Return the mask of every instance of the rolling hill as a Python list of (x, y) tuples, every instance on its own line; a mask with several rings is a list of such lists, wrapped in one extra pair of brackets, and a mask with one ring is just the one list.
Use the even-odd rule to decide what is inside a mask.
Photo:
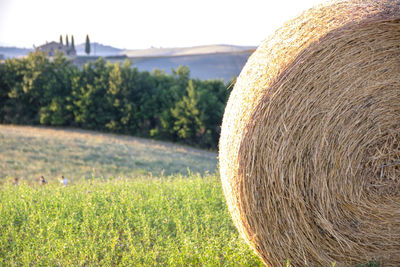
[[(121, 55), (124, 50), (110, 46), (101, 44), (96, 42), (92, 43), (91, 44), (91, 53), (92, 55), (105, 57), (110, 56), (114, 56)], [(83, 42), (82, 44), (76, 45), (76, 51), (78, 55), (86, 55), (85, 52), (85, 45)]]
[(177, 48), (151, 48), (147, 49), (127, 50), (122, 51), (121, 54), (125, 54), (129, 57), (158, 57), (163, 56), (167, 57), (172, 56), (180, 56), (197, 55), (206, 54), (229, 53), (238, 53), (248, 51), (253, 51), (257, 47), (249, 46), (245, 46), (223, 45), (204, 45), (202, 46), (185, 47)]
[(0, 46), (0, 54), (4, 56), (3, 57), (7, 59), (8, 58), (20, 57), (28, 55), (29, 52), (33, 52), (33, 49), (26, 48), (10, 47), (6, 47)]
[(0, 125), (0, 184), (4, 183), (7, 177), (19, 177), (27, 181), (33, 181), (42, 175), (51, 180), (56, 180), (61, 175), (72, 177), (76, 180), (88, 178), (93, 176), (106, 178), (123, 176), (127, 178), (131, 177), (146, 176), (150, 174), (157, 175), (188, 174), (188, 170), (194, 173), (214, 173), (217, 169), (217, 153), (206, 151), (171, 143), (120, 135), (100, 133), (86, 130), (4, 125)]
[[(152, 71), (156, 69), (162, 70), (169, 74), (172, 70), (177, 68), (181, 65), (189, 67), (192, 78), (198, 78), (202, 80), (215, 79), (221, 79), (228, 83), (232, 78), (237, 77), (250, 56), (254, 51), (256, 47), (244, 46), (220, 45), (207, 45), (201, 46), (177, 48), (155, 48), (135, 50), (123, 50), (119, 55), (115, 55), (107, 58), (107, 61), (114, 62), (121, 62), (126, 59), (131, 60), (133, 67), (137, 67), (141, 71)], [(98, 57), (78, 57), (73, 61), (81, 68), (86, 62), (96, 60)]]
[(241, 70), (247, 61), (248, 57), (251, 55), (252, 51), (239, 51), (241, 52), (222, 53), (183, 55), (175, 56), (153, 57), (135, 57), (129, 58), (133, 63), (133, 65), (142, 71), (152, 71), (155, 69), (161, 69), (167, 73), (171, 73), (171, 70), (176, 68), (181, 65), (189, 67), (191, 73), (191, 77), (203, 80), (214, 79), (221, 79), (227, 82), (239, 75)]

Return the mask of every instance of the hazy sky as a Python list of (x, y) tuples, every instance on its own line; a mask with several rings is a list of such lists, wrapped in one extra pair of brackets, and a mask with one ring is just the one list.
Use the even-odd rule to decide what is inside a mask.
[(0, 0), (0, 45), (26, 47), (30, 48), (34, 45), (38, 46), (48, 41), (58, 41), (61, 33), (65, 42), (65, 34), (74, 35), (75, 44), (84, 43), (86, 34), (89, 34), (91, 42), (98, 42), (120, 48), (127, 48), (132, 49), (153, 47), (180, 47), (211, 44), (257, 45), (285, 21), (299, 14), (304, 10), (325, 0), (245, 0), (241, 1), (231, 0), (127, 0), (62, 0)]

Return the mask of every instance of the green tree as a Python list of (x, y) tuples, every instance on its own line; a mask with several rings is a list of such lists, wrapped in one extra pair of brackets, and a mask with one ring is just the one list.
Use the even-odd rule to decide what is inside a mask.
[(91, 51), (90, 46), (90, 42), (89, 37), (90, 36), (86, 35), (85, 51), (85, 52), (88, 56), (90, 53), (90, 49)]
[(47, 99), (46, 104), (43, 104), (39, 111), (40, 119), (40, 124), (58, 126), (69, 125), (73, 125), (73, 109), (71, 95), (72, 80), (74, 76), (78, 75), (78, 70), (76, 66), (71, 65), (61, 53), (57, 53), (50, 65), (51, 75), (50, 73), (49, 83), (42, 96)]
[(24, 73), (28, 67), (27, 66), (27, 59), (25, 58), (20, 59), (14, 58), (6, 61), (4, 65), (6, 67), (4, 75), (5, 76), (1, 75), (4, 80), (4, 97), (5, 103), (1, 106), (2, 110), (2, 122), (7, 123), (17, 123), (18, 116), (22, 116), (26, 103), (20, 103), (23, 101), (17, 101), (14, 99), (23, 93), (22, 84), (24, 77)]
[(69, 42), (68, 35), (66, 35), (66, 46), (69, 47)]
[(45, 52), (37, 51), (29, 54), (27, 58), (21, 60), (15, 59), (9, 61), (8, 64), (9, 69), (13, 72), (15, 81), (10, 89), (8, 96), (10, 98), (5, 107), (7, 115), (5, 120), (12, 123), (35, 124), (39, 124), (39, 109), (44, 105), (46, 105), (47, 100), (44, 93), (52, 82), (51, 75), (51, 69), (49, 64), (49, 60)]
[(69, 125), (72, 121), (72, 110), (68, 107), (68, 103), (71, 93), (71, 81), (72, 77), (78, 69), (72, 66), (61, 53), (57, 53), (51, 62), (44, 52), (37, 51), (30, 54), (24, 59), (14, 59), (7, 61), (6, 65), (7, 71), (6, 80), (6, 84), (8, 88), (8, 97), (3, 107), (3, 122), (9, 123), (32, 124), (59, 125)]
[(63, 42), (62, 35), (60, 35), (60, 45), (63, 45)]
[(93, 63), (93, 64), (89, 62), (83, 66), (79, 79), (74, 79), (73, 83), (74, 115), (76, 124), (84, 128), (99, 130), (105, 130), (107, 129), (105, 125), (112, 120), (110, 104), (106, 101), (106, 96), (109, 84), (109, 74), (112, 66), (106, 64), (104, 58), (100, 58)]
[(175, 107), (176, 103), (182, 100), (182, 98), (186, 93), (186, 89), (188, 85), (190, 78), (190, 71), (188, 67), (184, 66), (180, 66), (175, 70), (174, 68), (172, 71), (172, 75), (168, 75), (168, 78), (156, 74), (154, 75), (158, 78), (159, 82), (157, 94), (159, 98), (161, 129), (160, 135), (164, 138), (171, 139), (176, 141), (180, 138), (176, 134), (174, 123), (176, 118), (171, 114), (171, 110)]
[(181, 93), (177, 93), (180, 91), (179, 86), (177, 86), (177, 80), (173, 75), (168, 75), (163, 71), (155, 70), (152, 75), (155, 85), (151, 87), (152, 99), (151, 105), (150, 107), (153, 112), (153, 119), (154, 123), (150, 131), (150, 135), (157, 138), (167, 139), (170, 140), (176, 137), (176, 136), (173, 130), (173, 126), (171, 114), (171, 108), (173, 108), (175, 104), (181, 97)]
[(123, 111), (123, 98), (121, 95), (122, 79), (120, 66), (119, 62), (112, 65), (112, 69), (110, 70), (109, 75), (108, 89), (106, 93), (106, 100), (109, 116), (108, 118), (109, 120), (105, 125), (106, 128), (114, 132), (119, 132), (122, 130), (121, 119)]
[(206, 81), (194, 80), (196, 89), (199, 95), (198, 107), (200, 114), (199, 116), (202, 123), (202, 126), (198, 133), (196, 143), (203, 147), (213, 148), (217, 147), (219, 137), (220, 133), (220, 127), (228, 95), (225, 84), (220, 80), (210, 80)]
[(179, 138), (184, 141), (188, 143), (193, 143), (197, 134), (202, 126), (202, 123), (200, 119), (200, 112), (198, 108), (199, 99), (199, 95), (194, 86), (193, 80), (189, 80), (188, 85), (186, 89), (186, 93), (181, 100), (177, 102), (173, 108), (171, 109), (171, 113), (174, 120), (173, 124), (173, 128)]
[(9, 87), (9, 72), (6, 64), (0, 64), (0, 123), (4, 121), (3, 120), (5, 113), (4, 107), (9, 98), (8, 99)]
[(130, 82), (130, 87), (132, 91), (129, 95), (130, 102), (134, 103), (134, 108), (133, 112), (135, 123), (138, 129), (136, 130), (137, 134), (145, 136), (149, 135), (151, 130), (156, 126), (157, 120), (156, 115), (158, 111), (157, 102), (156, 85), (155, 81), (154, 76), (150, 73), (146, 71), (142, 72), (138, 72), (137, 69), (133, 69), (133, 81)]
[(131, 68), (131, 63), (129, 60), (125, 60), (120, 70), (122, 79), (122, 83), (120, 86), (119, 96), (122, 101), (119, 109), (122, 115), (120, 120), (124, 133), (134, 134), (144, 136), (149, 136), (152, 129), (155, 128), (156, 123), (156, 115), (158, 111), (157, 96), (155, 92), (156, 85), (154, 77), (148, 72), (140, 72), (135, 68)]
[(72, 34), (71, 39), (71, 51), (76, 52), (75, 47), (74, 41), (74, 37)]

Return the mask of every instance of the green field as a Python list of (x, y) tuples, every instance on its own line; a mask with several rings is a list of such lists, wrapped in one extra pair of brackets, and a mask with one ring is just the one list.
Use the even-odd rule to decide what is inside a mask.
[[(0, 171), (3, 183), (0, 189), (0, 265), (11, 266), (164, 266), (262, 266), (261, 262), (239, 236), (233, 225), (225, 203), (218, 175), (208, 174), (216, 171), (216, 154), (190, 148), (128, 137), (100, 134), (93, 132), (22, 127), (0, 126)], [(64, 174), (72, 183), (65, 187), (59, 186), (56, 176)], [(39, 174), (45, 174), (49, 181), (48, 185), (40, 186), (34, 181)], [(17, 175), (22, 178), (18, 187), (6, 182)]]
[(53, 266), (76, 265), (81, 266), (92, 265), (109, 266), (113, 265), (136, 266), (168, 265), (173, 266), (205, 266), (262, 265), (240, 238), (233, 226), (225, 205), (218, 179), (214, 176), (203, 177), (191, 176), (187, 177), (151, 179), (138, 179), (134, 181), (118, 180), (107, 182), (89, 181), (63, 188), (55, 185), (30, 187), (26, 185), (14, 186), (8, 185), (0, 191), (0, 265), (25, 265)]

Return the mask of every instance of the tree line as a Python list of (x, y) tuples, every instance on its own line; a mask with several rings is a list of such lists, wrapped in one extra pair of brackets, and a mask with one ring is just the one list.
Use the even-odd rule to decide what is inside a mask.
[(212, 149), (217, 148), (222, 118), (228, 95), (227, 84), (220, 80), (209, 80), (205, 81), (190, 78), (190, 70), (182, 65), (167, 75), (164, 71), (142, 72), (132, 66), (130, 60), (113, 64), (100, 58), (94, 62), (88, 62), (80, 69), (65, 58), (61, 53), (50, 59), (43, 52), (37, 51), (21, 59), (9, 59), (0, 65), (0, 122), (4, 124), (21, 124), (77, 127), (86, 129), (162, 139)]

